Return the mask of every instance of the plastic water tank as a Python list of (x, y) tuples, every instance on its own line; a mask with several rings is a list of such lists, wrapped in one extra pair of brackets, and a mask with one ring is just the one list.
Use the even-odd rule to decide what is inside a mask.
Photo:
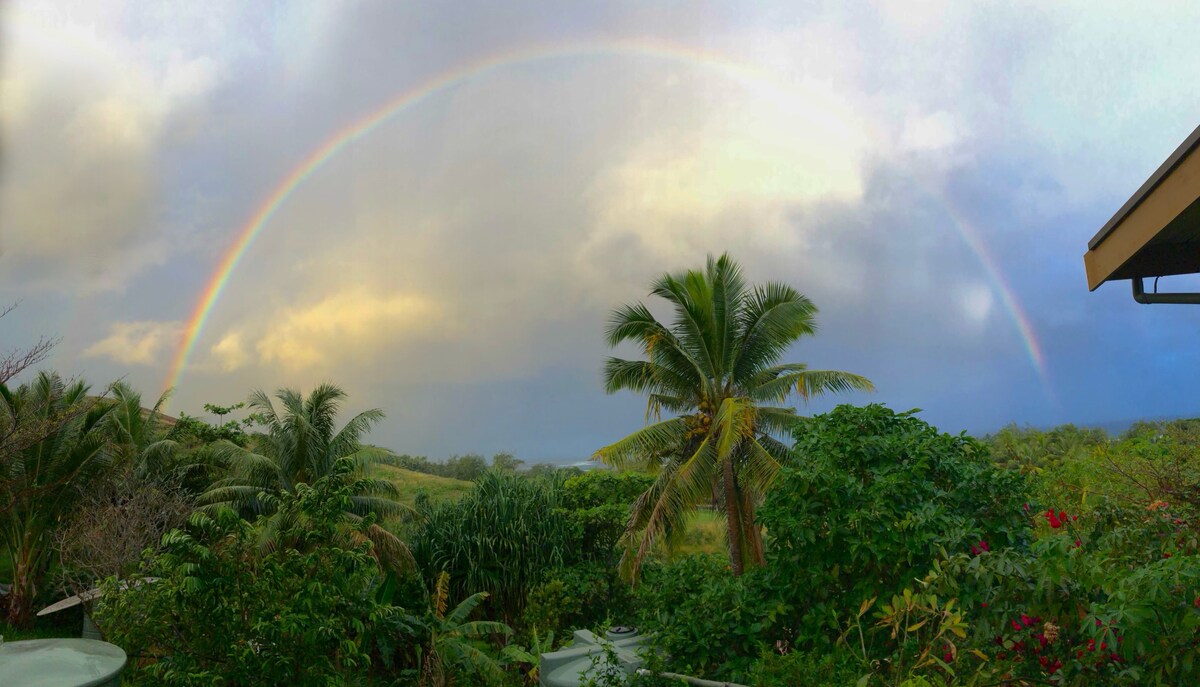
[(644, 640), (633, 627), (615, 626), (607, 632), (605, 638), (615, 654), (615, 664), (610, 664), (605, 651), (605, 643), (588, 630), (575, 630), (572, 645), (559, 651), (542, 654), (540, 660), (540, 687), (577, 687), (590, 677), (594, 677), (605, 668), (615, 669), (631, 676), (643, 663), (639, 652)]
[(0, 683), (7, 687), (117, 687), (120, 683), (120, 674), (127, 661), (126, 653), (117, 646), (102, 641), (73, 639), (43, 639), (0, 643)]

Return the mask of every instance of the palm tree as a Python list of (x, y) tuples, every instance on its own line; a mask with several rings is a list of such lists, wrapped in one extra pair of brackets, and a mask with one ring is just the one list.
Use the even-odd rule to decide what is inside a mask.
[(142, 395), (124, 382), (120, 381), (112, 384), (111, 393), (113, 408), (108, 420), (113, 442), (114, 459), (133, 471), (135, 476), (157, 478), (172, 470), (186, 471), (196, 469), (196, 465), (181, 466), (176, 464), (176, 457), (183, 452), (183, 447), (177, 442), (167, 438), (171, 424), (161, 410), (171, 394), (171, 390), (163, 392), (150, 410), (142, 407)]
[[(297, 390), (283, 389), (275, 395), (282, 405), (282, 412), (278, 412), (269, 397), (260, 390), (250, 396), (248, 406), (261, 417), (267, 433), (255, 437), (248, 449), (225, 439), (214, 444), (214, 455), (230, 465), (231, 475), (216, 482), (197, 502), (208, 511), (228, 505), (248, 515), (275, 515), (278, 495), (285, 493), (294, 494), (300, 484), (310, 484), (328, 475), (339, 459), (348, 459), (356, 468), (351, 507), (343, 516), (351, 523), (357, 523), (369, 513), (381, 518), (410, 513), (411, 509), (396, 501), (398, 493), (394, 483), (368, 475), (369, 468), (378, 464), (393, 464), (395, 456), (388, 450), (363, 445), (359, 439), (384, 416), (381, 410), (374, 409), (363, 412), (350, 419), (341, 430), (336, 430), (337, 413), (346, 393), (335, 385), (323, 384), (314, 389), (306, 399)], [(375, 522), (365, 529), (365, 536), (373, 542), (375, 554), (386, 567), (395, 570), (411, 565), (411, 555), (406, 544)], [(278, 544), (276, 537), (286, 524), (275, 519), (268, 520), (263, 544), (269, 548)]]
[(15, 625), (24, 626), (32, 622), (32, 604), (49, 565), (53, 549), (52, 537), (61, 520), (68, 515), (92, 483), (103, 476), (111, 461), (105, 419), (113, 406), (86, 395), (89, 388), (82, 380), (69, 384), (56, 374), (44, 372), (14, 391), (0, 383), (0, 428), (23, 435), (19, 448), (0, 453), (0, 543), (13, 576), (9, 600), (8, 620)]
[[(675, 319), (669, 327), (659, 322), (643, 303), (627, 305), (612, 311), (606, 333), (610, 347), (630, 340), (639, 344), (646, 360), (607, 359), (604, 370), (606, 392), (631, 390), (648, 395), (647, 419), (659, 420), (596, 452), (593, 458), (616, 467), (649, 470), (657, 475), (654, 484), (636, 500), (624, 537), (622, 568), (627, 577), (636, 577), (642, 560), (659, 541), (673, 542), (683, 534), (691, 511), (704, 502), (714, 502), (724, 510), (731, 567), (737, 576), (749, 565), (763, 564), (762, 535), (754, 517), (754, 509), (772, 482), (788, 450), (775, 436), (785, 434), (798, 418), (793, 408), (778, 406), (794, 393), (805, 400), (825, 393), (874, 389), (866, 378), (842, 371), (811, 370), (803, 363), (778, 363), (795, 341), (815, 333), (815, 304), (791, 287), (774, 281), (747, 288), (737, 264), (727, 254), (715, 259), (710, 255), (705, 269), (661, 276), (649, 291), (673, 305)], [(664, 409), (678, 416), (659, 421)]]

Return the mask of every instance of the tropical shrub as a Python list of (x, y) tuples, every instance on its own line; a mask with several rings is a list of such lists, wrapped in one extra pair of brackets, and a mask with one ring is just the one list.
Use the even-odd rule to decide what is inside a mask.
[[(393, 533), (375, 521), (380, 518), (408, 514), (410, 509), (397, 501), (398, 491), (393, 482), (370, 475), (369, 468), (391, 462), (391, 451), (362, 444), (361, 437), (384, 416), (381, 410), (373, 409), (355, 415), (339, 430), (336, 426), (337, 414), (346, 397), (344, 390), (329, 384), (321, 384), (305, 398), (297, 390), (283, 389), (275, 394), (283, 407), (278, 412), (270, 398), (261, 390), (253, 392), (248, 404), (267, 432), (251, 439), (248, 448), (223, 439), (213, 445), (213, 453), (230, 466), (230, 475), (216, 482), (197, 502), (211, 512), (223, 507), (236, 508), (244, 515), (274, 514), (279, 496), (297, 492), (301, 485), (310, 484), (329, 475), (334, 466), (343, 462), (353, 467), (352, 495), (342, 516), (348, 523), (356, 523), (368, 515), (375, 516), (365, 528), (349, 528), (374, 544), (372, 551), (386, 568), (393, 570), (407, 569), (413, 560), (407, 546)], [(274, 534), (283, 530), (283, 523), (275, 519), (263, 534), (263, 544), (268, 547), (279, 544)]]
[(846, 652), (837, 650), (812, 653), (790, 651), (781, 645), (765, 651), (751, 669), (748, 683), (757, 687), (848, 687), (857, 683), (862, 673), (859, 662)]
[(897, 594), (921, 579), (942, 554), (1026, 544), (1031, 535), (1023, 511), (1027, 488), (1021, 475), (992, 465), (985, 447), (967, 436), (943, 434), (910, 413), (898, 413), (879, 405), (856, 407), (841, 405), (831, 412), (808, 419), (796, 428), (793, 464), (783, 469), (759, 515), (771, 538), (764, 584), (790, 607), (779, 638), (799, 647), (829, 645), (865, 600)]
[(412, 535), (412, 553), (431, 588), (442, 572), (450, 575), (450, 603), (457, 603), (475, 592), (487, 592), (487, 608), (510, 625), (523, 609), (529, 592), (547, 570), (561, 567), (577, 540), (575, 530), (560, 513), (560, 501), (558, 491), (542, 481), (529, 480), (513, 474), (492, 471), (483, 474), (477, 481), (473, 490), (457, 502), (426, 503), (418, 505), (420, 522)]
[(568, 639), (572, 630), (583, 628), (595, 628), (604, 623), (620, 625), (634, 622), (630, 587), (618, 578), (615, 568), (602, 563), (592, 562), (547, 571), (542, 582), (530, 591), (521, 622), (528, 634), (551, 632)]
[(126, 588), (112, 580), (97, 611), (97, 622), (109, 640), (125, 648), (155, 684), (181, 686), (222, 684), (228, 686), (270, 684), (319, 685), (339, 684), (368, 673), (372, 655), (381, 644), (390, 651), (407, 625), (401, 609), (376, 602), (374, 590), (381, 573), (365, 538), (347, 548), (343, 529), (369, 527), (370, 517), (350, 524), (341, 515), (353, 499), (352, 465), (344, 459), (331, 468), (330, 475), (281, 496), (277, 508), (288, 527), (286, 540), (304, 542), (303, 550), (284, 546), (260, 556), (256, 540), (259, 530), (229, 509), (193, 514), (186, 529), (173, 531), (164, 536), (162, 553), (147, 560), (138, 577), (156, 579)]
[(652, 644), (664, 654), (666, 667), (672, 672), (718, 678), (741, 682), (767, 646), (764, 639), (786, 609), (778, 600), (766, 595), (756, 583), (759, 573), (738, 577), (733, 577), (727, 558), (715, 555), (696, 555), (665, 563), (651, 562), (645, 566), (643, 578), (635, 589), (635, 600), (638, 610), (638, 627), (652, 636)]
[(940, 565), (930, 577), (931, 586), (960, 597), (973, 612), (972, 641), (988, 656), (987, 671), (1068, 685), (1107, 684), (1183, 684), (1197, 681), (1196, 656), (1200, 630), (1200, 546), (1192, 520), (1179, 517), (1164, 501), (1148, 509), (1129, 510), (1110, 506), (1082, 516), (1054, 509), (1032, 512), (1029, 525), (1040, 534), (1030, 547), (999, 550), (973, 555), (957, 554)]
[(639, 496), (649, 488), (655, 479), (650, 476), (634, 472), (619, 473), (608, 470), (593, 470), (565, 479), (561, 487), (563, 514), (576, 528), (580, 539), (578, 547), (573, 550), (576, 560), (597, 560), (614, 563), (617, 544), (629, 521), (632, 506)]
[[(419, 687), (444, 687), (449, 684), (482, 684), (484, 680), (493, 683), (503, 680), (504, 674), (500, 663), (486, 651), (486, 639), (510, 635), (512, 629), (500, 622), (469, 619), (487, 596), (486, 591), (470, 595), (453, 608), (448, 610), (449, 592), (449, 575), (443, 571), (437, 579), (430, 609), (426, 614), (422, 624), (427, 635), (421, 655), (419, 669)], [(461, 676), (466, 682), (457, 682), (454, 676)]]

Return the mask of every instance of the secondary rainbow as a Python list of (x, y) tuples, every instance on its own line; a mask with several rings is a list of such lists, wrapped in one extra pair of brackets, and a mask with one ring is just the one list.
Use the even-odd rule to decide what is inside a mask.
[[(395, 116), (435, 95), (496, 70), (547, 60), (596, 56), (628, 56), (649, 58), (712, 68), (737, 81), (754, 86), (767, 86), (775, 93), (788, 94), (799, 86), (758, 67), (740, 62), (723, 55), (682, 46), (645, 41), (614, 40), (587, 44), (553, 44), (490, 56), (437, 75), (387, 101), (370, 113), (336, 132), (304, 158), (274, 189), (238, 231), (204, 287), (187, 320), (164, 385), (166, 389), (177, 386), (209, 318), (244, 256), (281, 206), (327, 162)], [(1045, 384), (1044, 362), (1032, 328), (1011, 291), (1000, 277), (1000, 272), (988, 255), (982, 242), (951, 207), (958, 231), (983, 264), (1023, 340), (1032, 362)], [(830, 130), (844, 130), (847, 124), (833, 113), (817, 109), (806, 109), (796, 113), (811, 124)]]

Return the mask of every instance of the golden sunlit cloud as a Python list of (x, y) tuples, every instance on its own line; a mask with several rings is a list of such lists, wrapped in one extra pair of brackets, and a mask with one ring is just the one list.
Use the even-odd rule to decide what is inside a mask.
[(228, 333), (210, 349), (211, 356), (219, 365), (222, 370), (229, 372), (239, 369), (250, 361), (250, 354), (245, 348), (241, 334), (237, 332)]
[(324, 363), (375, 353), (385, 345), (394, 346), (398, 341), (436, 337), (444, 333), (446, 312), (431, 300), (417, 294), (380, 294), (360, 287), (347, 289), (324, 298), (312, 305), (290, 308), (280, 313), (268, 327), (267, 332), (256, 344), (256, 349), (263, 363), (275, 363), (286, 369), (293, 370), (320, 366)]

